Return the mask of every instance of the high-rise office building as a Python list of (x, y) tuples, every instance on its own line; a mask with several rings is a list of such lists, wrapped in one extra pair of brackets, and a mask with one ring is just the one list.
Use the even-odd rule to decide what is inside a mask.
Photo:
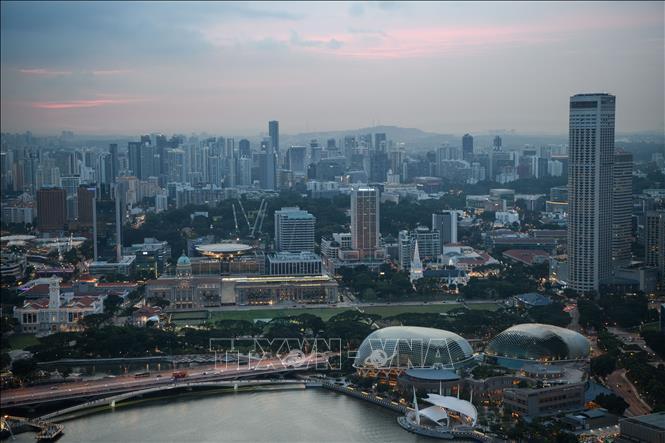
[(385, 133), (375, 133), (374, 138), (374, 150), (381, 151), (386, 151), (387, 149), (387, 138)]
[(308, 212), (297, 207), (285, 207), (274, 212), (275, 246), (276, 250), (280, 252), (287, 252), (298, 253), (304, 251), (314, 252), (315, 228), (316, 218)]
[(493, 142), (493, 147), (494, 151), (501, 151), (502, 149), (502, 138), (498, 135), (494, 137)]
[(268, 142), (265, 151), (261, 153), (259, 158), (260, 180), (262, 189), (271, 190), (276, 189), (277, 163), (277, 155)]
[(114, 184), (119, 172), (118, 157), (118, 144), (110, 144), (109, 147), (110, 159), (109, 157), (110, 166), (110, 170), (109, 174), (112, 182)]
[(447, 244), (457, 243), (457, 211), (441, 211), (436, 213), (432, 214), (432, 231), (436, 230), (439, 231), (440, 237), (440, 242), (439, 255), (443, 250), (443, 246)]
[(142, 180), (146, 180), (149, 177), (159, 175), (159, 156), (155, 154), (155, 149), (149, 142), (150, 136), (141, 136), (141, 142), (129, 142), (128, 146), (129, 166), (134, 176)]
[(269, 121), (269, 136), (274, 152), (279, 155), (279, 121)]
[(382, 183), (386, 181), (387, 177), (387, 172), (390, 166), (389, 158), (387, 152), (380, 150), (371, 151), (369, 156), (370, 164), (370, 169), (369, 178), (370, 182), (377, 183)]
[(612, 267), (612, 210), (615, 112), (615, 96), (600, 92), (599, 94), (578, 94), (570, 98), (568, 187), (569, 187), (568, 240), (569, 287), (579, 292), (594, 291), (598, 290), (600, 282), (611, 275)]
[(463, 157), (466, 161), (467, 160), (473, 156), (474, 150), (473, 138), (474, 137), (467, 133), (462, 137), (462, 151)]
[(304, 174), (306, 171), (306, 146), (291, 146), (287, 152), (286, 165), (288, 169), (297, 174)]
[(380, 232), (379, 227), (379, 194), (378, 189), (371, 187), (365, 187), (361, 186), (353, 189), (351, 196), (351, 225), (352, 249), (359, 251), (360, 259), (373, 259), (379, 246), (379, 236)]
[(37, 191), (37, 225), (39, 230), (44, 231), (58, 231), (63, 229), (67, 219), (66, 200), (66, 193), (64, 189), (60, 188), (42, 188)]
[(665, 287), (665, 255), (665, 210), (658, 211), (647, 211), (645, 215), (644, 237), (645, 241), (645, 264), (648, 266), (655, 266), (658, 270), (661, 289)]
[(612, 258), (614, 267), (629, 263), (631, 259), (632, 215), (632, 181), (633, 159), (632, 154), (622, 151), (616, 151), (614, 154), (613, 177), (612, 239)]
[(238, 156), (239, 158), (244, 157), (251, 157), (251, 148), (249, 140), (245, 139), (241, 139), (239, 142), (238, 147), (239, 147)]
[(77, 192), (78, 221), (81, 226), (88, 227), (93, 227), (94, 209), (95, 190), (94, 186), (91, 187), (83, 185), (78, 187)]

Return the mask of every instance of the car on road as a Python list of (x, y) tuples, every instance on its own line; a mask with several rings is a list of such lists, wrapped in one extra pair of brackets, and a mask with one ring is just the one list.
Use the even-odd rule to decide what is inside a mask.
[(53, 391), (53, 390), (57, 390), (59, 388), (56, 386), (51, 386), (49, 389)]

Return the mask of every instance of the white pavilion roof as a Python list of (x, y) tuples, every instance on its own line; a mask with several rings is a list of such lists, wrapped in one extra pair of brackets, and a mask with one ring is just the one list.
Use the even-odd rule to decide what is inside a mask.
[(444, 396), (430, 393), (424, 400), (436, 406), (454, 411), (471, 418), (474, 426), (477, 423), (478, 413), (474, 405), (468, 401), (449, 396)]

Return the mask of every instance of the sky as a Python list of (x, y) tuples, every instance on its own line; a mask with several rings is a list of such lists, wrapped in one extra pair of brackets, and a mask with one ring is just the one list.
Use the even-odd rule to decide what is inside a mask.
[(33, 131), (38, 134), (56, 134), (65, 129), (84, 134), (124, 135), (155, 132), (172, 133), (204, 132), (229, 135), (250, 135), (267, 131), (267, 120), (279, 119), (281, 132), (290, 133), (351, 129), (377, 125), (393, 125), (454, 134), (515, 130), (520, 133), (567, 134), (568, 96), (582, 92), (609, 92), (617, 95), (617, 132), (665, 131), (665, 2), (457, 2), (331, 2), (327, 3), (271, 2), (178, 3), (174, 2), (1, 2), (0, 125), (3, 132)]

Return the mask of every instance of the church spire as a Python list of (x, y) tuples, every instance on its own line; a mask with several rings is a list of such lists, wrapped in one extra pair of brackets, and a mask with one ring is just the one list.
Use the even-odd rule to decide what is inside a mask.
[(418, 241), (416, 240), (413, 257), (411, 262), (410, 273), (410, 280), (412, 283), (416, 280), (423, 278), (423, 270), (422, 263), (420, 259), (419, 252)]

